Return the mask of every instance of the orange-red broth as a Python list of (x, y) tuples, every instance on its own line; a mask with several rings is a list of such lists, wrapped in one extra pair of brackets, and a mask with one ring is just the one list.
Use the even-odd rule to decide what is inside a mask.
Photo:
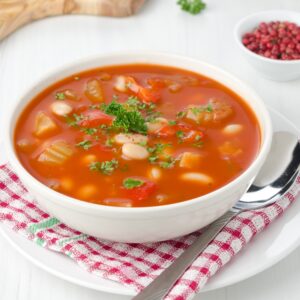
[[(94, 69), (71, 76), (52, 85), (33, 98), (21, 114), (15, 129), (15, 147), (20, 161), (33, 176), (46, 185), (66, 195), (89, 202), (108, 205), (137, 207), (162, 205), (184, 201), (212, 192), (236, 178), (249, 166), (257, 154), (260, 144), (260, 130), (254, 114), (238, 95), (217, 82), (198, 74), (175, 68), (155, 65), (126, 65)], [(117, 133), (115, 129), (109, 132), (110, 141), (102, 129), (92, 136), (68, 124), (65, 116), (56, 116), (49, 107), (55, 102), (62, 102), (72, 107), (72, 112), (68, 114), (71, 120), (74, 113), (79, 115), (88, 110), (90, 105), (99, 105), (103, 99), (106, 104), (110, 103), (114, 95), (118, 96), (118, 102), (123, 103), (127, 101), (129, 96), (137, 96), (148, 103), (149, 97), (155, 100), (156, 110), (161, 112), (161, 116), (171, 121), (160, 130), (148, 135), (148, 142), (139, 144), (149, 152), (159, 144), (172, 144), (164, 149), (164, 154), (157, 154), (158, 158), (150, 163), (149, 158), (139, 160), (126, 158), (122, 152), (122, 146), (112, 140)], [(230, 107), (231, 113), (223, 118), (211, 122), (190, 120), (186, 117), (188, 105), (204, 105), (201, 109), (194, 111), (199, 118), (199, 111), (204, 111), (208, 114), (214, 112), (209, 101), (216, 101), (225, 105), (225, 110)], [(60, 164), (44, 161), (39, 158), (45, 149), (59, 139), (68, 144), (72, 153)], [(36, 120), (38, 112), (42, 112), (56, 123), (56, 129), (39, 136), (35, 133)], [(108, 175), (99, 170), (91, 170), (91, 163), (109, 161), (115, 159), (119, 162)], [(86, 94), (87, 82), (97, 79), (102, 90), (101, 101)], [(118, 75), (129, 76), (134, 79), (134, 86), (126, 79), (125, 91), (117, 91), (115, 86)], [(182, 154), (186, 152), (196, 154), (190, 159), (181, 164)], [(134, 178), (136, 187), (124, 186), (124, 179)], [(200, 138), (192, 135), (192, 139), (187, 141), (183, 138), (191, 132), (196, 132)], [(86, 140), (90, 141), (86, 150), (77, 144)], [(226, 125), (239, 124), (230, 131)], [(183, 135), (178, 133), (179, 129), (186, 128)], [(66, 91), (71, 91), (71, 97)], [(60, 100), (55, 98), (65, 98)]]

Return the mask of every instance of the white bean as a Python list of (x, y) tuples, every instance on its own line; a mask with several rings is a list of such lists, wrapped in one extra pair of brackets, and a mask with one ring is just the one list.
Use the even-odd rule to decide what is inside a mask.
[(164, 118), (160, 117), (158, 118), (157, 118), (151, 122), (149, 122), (146, 124), (148, 129), (149, 134), (150, 133), (154, 133), (156, 132), (168, 124), (168, 120)]
[(136, 144), (144, 143), (145, 145), (148, 141), (148, 137), (140, 134), (128, 134), (120, 133), (114, 136), (114, 141), (119, 144), (131, 143)]
[(51, 109), (52, 113), (53, 113), (58, 116), (63, 116), (68, 114), (72, 112), (72, 107), (66, 103), (65, 103), (61, 101), (56, 101), (51, 104)]
[(180, 159), (179, 166), (183, 168), (194, 168), (198, 166), (201, 160), (201, 155), (197, 153), (188, 152), (185, 152), (181, 155)]
[(191, 181), (199, 183), (206, 185), (207, 184), (212, 184), (213, 182), (213, 178), (203, 173), (197, 172), (189, 172), (181, 175), (180, 178), (185, 181)]
[(131, 143), (124, 143), (122, 147), (122, 152), (125, 157), (126, 158), (138, 160), (142, 160), (146, 159), (149, 155), (148, 151), (143, 147), (139, 145)]
[(243, 127), (242, 125), (238, 124), (231, 124), (227, 125), (227, 126), (223, 128), (223, 133), (227, 135), (233, 135), (238, 133), (242, 131)]
[(106, 205), (116, 206), (125, 207), (132, 207), (132, 201), (131, 199), (123, 198), (107, 198), (103, 200), (103, 203)]
[(152, 180), (156, 181), (160, 179), (162, 175), (162, 173), (161, 169), (160, 169), (156, 167), (152, 167), (148, 172), (148, 177)]

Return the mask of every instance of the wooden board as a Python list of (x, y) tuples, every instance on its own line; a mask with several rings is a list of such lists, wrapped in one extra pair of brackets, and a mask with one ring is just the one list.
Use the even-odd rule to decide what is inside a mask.
[(0, 0), (0, 40), (2, 39), (20, 27), (35, 20), (45, 18), (49, 16), (53, 16), (69, 14), (80, 14), (106, 16), (121, 17), (129, 16), (137, 12), (144, 2), (144, 0)]

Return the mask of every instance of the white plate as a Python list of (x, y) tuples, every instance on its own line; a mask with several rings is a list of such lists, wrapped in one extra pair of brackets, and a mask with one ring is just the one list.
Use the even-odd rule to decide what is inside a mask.
[[(214, 277), (210, 281), (201, 292), (206, 291), (213, 290), (233, 284), (250, 277), (268, 268), (285, 257), (300, 245), (300, 201), (296, 201), (287, 211), (266, 230), (255, 238), (233, 261)], [(33, 263), (46, 271), (58, 277), (73, 283), (96, 290), (115, 294), (128, 295), (135, 295), (134, 290), (123, 286), (115, 282), (102, 279), (85, 271), (78, 266), (72, 260), (61, 254), (50, 251), (38, 246), (17, 234), (5, 226), (0, 223), (0, 231), (2, 234), (12, 246)], [(272, 118), (274, 131), (283, 130), (292, 132), (300, 136), (300, 131), (284, 117), (274, 110), (269, 109)], [(0, 149), (0, 157), (3, 156)]]

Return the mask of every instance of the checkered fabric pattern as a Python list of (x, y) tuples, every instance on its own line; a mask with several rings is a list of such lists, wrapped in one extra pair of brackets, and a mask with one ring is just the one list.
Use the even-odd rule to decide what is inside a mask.
[[(9, 165), (2, 165), (0, 169), (0, 221), (39, 245), (46, 248), (63, 253), (72, 259), (88, 271), (109, 280), (113, 280), (140, 291), (175, 260), (201, 233), (197, 232), (180, 238), (164, 242), (143, 244), (129, 244), (112, 242), (99, 239), (78, 232), (68, 227), (38, 208), (30, 194), (23, 186), (16, 174), (11, 170)], [(184, 300), (191, 299), (206, 283), (213, 275), (233, 258), (254, 236), (265, 228), (277, 217), (295, 200), (300, 188), (300, 177), (298, 177), (294, 185), (286, 195), (276, 203), (266, 208), (242, 213), (231, 221), (217, 236), (207, 248), (194, 262), (169, 292), (165, 299), (170, 300)]]

